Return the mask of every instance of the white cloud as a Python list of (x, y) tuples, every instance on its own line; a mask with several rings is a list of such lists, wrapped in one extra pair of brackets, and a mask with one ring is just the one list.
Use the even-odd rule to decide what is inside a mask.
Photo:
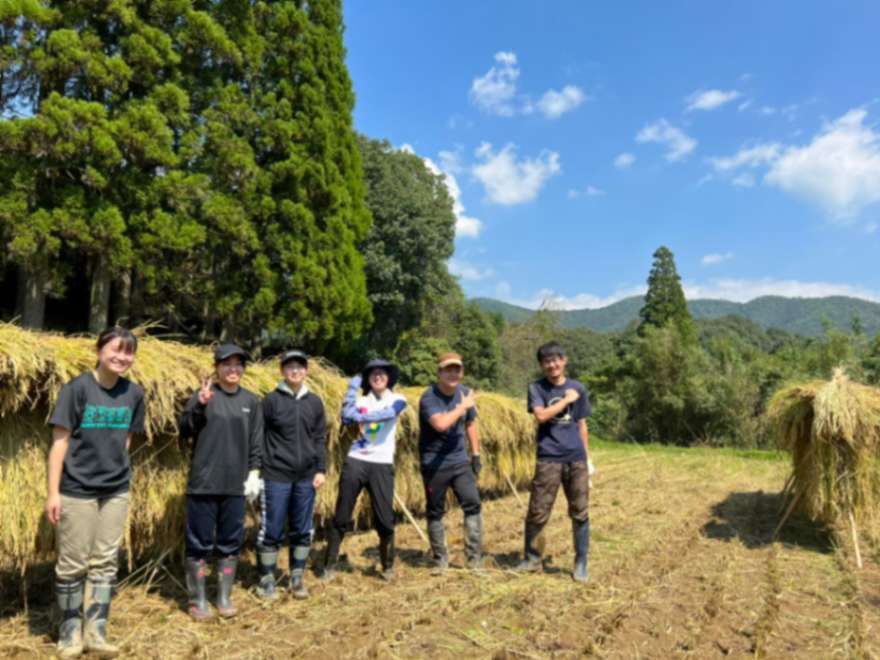
[(582, 196), (594, 197), (606, 195), (605, 191), (592, 185), (588, 185), (585, 189), (581, 190), (573, 189), (569, 189), (567, 194), (569, 199), (576, 199)]
[(514, 297), (508, 282), (500, 282), (496, 287), (496, 296), (506, 302), (530, 309), (551, 309), (558, 310), (595, 309), (607, 306), (624, 298), (644, 294), (646, 287), (640, 286), (621, 289), (606, 297), (599, 296), (589, 293), (581, 293), (570, 296), (562, 295), (549, 288), (542, 289), (530, 296), (523, 298)]
[(633, 154), (625, 152), (618, 155), (614, 160), (614, 166), (619, 169), (626, 169), (633, 165), (637, 158)]
[(704, 255), (701, 259), (701, 264), (704, 266), (716, 265), (732, 259), (734, 253), (730, 252), (725, 253), (712, 253)]
[(777, 159), (782, 149), (778, 143), (771, 143), (769, 144), (760, 144), (746, 148), (740, 149), (735, 155), (727, 157), (709, 158), (709, 161), (717, 172), (729, 172), (744, 167), (748, 167), (753, 168), (771, 163)]
[(661, 119), (647, 125), (636, 135), (636, 141), (640, 143), (658, 143), (666, 146), (667, 150), (665, 157), (670, 162), (680, 161), (694, 151), (698, 143), (695, 139), (688, 136), (678, 128), (672, 125), (665, 119)]
[(858, 107), (821, 129), (808, 146), (787, 148), (773, 164), (765, 178), (765, 182), (797, 197), (819, 206), (834, 220), (845, 223), (850, 222), (866, 207), (880, 201), (880, 133), (863, 124), (868, 112)]
[[(439, 167), (429, 158), (422, 158), (426, 165), (433, 173), (444, 177), (444, 181), (453, 203), (453, 211), (456, 218), (455, 231), (457, 237), (477, 238), (483, 228), (483, 224), (479, 219), (466, 215), (465, 208), (461, 200), (461, 191), (456, 178), (452, 171)], [(441, 163), (450, 164), (449, 159), (453, 152), (440, 152)], [(445, 153), (447, 157), (443, 158)]]
[(774, 115), (777, 111), (775, 107), (765, 105), (760, 108), (759, 112), (765, 116), (769, 116)]
[[(805, 282), (797, 280), (778, 280), (770, 278), (752, 279), (719, 278), (703, 283), (682, 283), (686, 299), (719, 299), (737, 302), (746, 302), (762, 296), (774, 295), (794, 298), (805, 297), (847, 296), (880, 302), (880, 293), (863, 287), (845, 284), (822, 282)], [(531, 296), (519, 297), (512, 295), (512, 287), (504, 280), (496, 285), (495, 294), (498, 299), (529, 309), (549, 308), (558, 310), (593, 309), (605, 307), (627, 297), (645, 294), (646, 286), (637, 286), (622, 288), (605, 297), (589, 293), (580, 293), (570, 296), (562, 295), (551, 289), (542, 289)]]
[(572, 85), (566, 85), (560, 92), (552, 89), (548, 90), (537, 103), (538, 109), (549, 119), (555, 119), (579, 106), (587, 99), (587, 95), (579, 87)]
[(730, 279), (714, 279), (705, 284), (683, 283), (684, 295), (689, 299), (702, 298), (721, 299), (739, 302), (747, 302), (761, 296), (774, 295), (788, 297), (804, 297), (849, 296), (880, 302), (880, 293), (862, 287), (845, 284), (822, 282), (805, 282), (797, 280), (778, 280), (770, 278), (756, 279)]
[(467, 262), (459, 261), (455, 259), (449, 259), (448, 264), (449, 272), (465, 281), (480, 281), (492, 277), (495, 272), (490, 268), (482, 269)]
[(735, 187), (748, 188), (754, 187), (756, 180), (754, 174), (750, 172), (744, 172), (732, 178), (731, 182)]
[(740, 112), (744, 111), (749, 108), (752, 104), (754, 102), (750, 99), (747, 99), (739, 104), (737, 108)]
[(484, 76), (476, 78), (472, 81), (470, 92), (471, 99), (477, 107), (488, 114), (504, 116), (511, 116), (515, 114), (516, 82), (520, 72), (515, 52), (496, 52), (494, 58), (496, 63)]
[(724, 91), (724, 90), (713, 89), (705, 91), (697, 91), (684, 99), (688, 104), (686, 111), (702, 110), (707, 111), (716, 109), (740, 97), (741, 93), (735, 90)]
[(456, 151), (443, 150), (438, 153), (438, 157), (440, 162), (440, 168), (445, 172), (453, 174), (460, 174), (463, 170), (460, 160), (460, 152)]
[(496, 153), (489, 142), (484, 142), (474, 153), (482, 162), (472, 168), (472, 173), (484, 186), (488, 201), (504, 205), (515, 205), (534, 200), (546, 182), (561, 170), (558, 152), (544, 150), (535, 158), (517, 159), (515, 146), (510, 143)]

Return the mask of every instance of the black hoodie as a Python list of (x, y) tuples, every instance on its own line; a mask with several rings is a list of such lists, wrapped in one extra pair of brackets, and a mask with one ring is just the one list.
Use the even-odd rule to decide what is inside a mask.
[(320, 398), (304, 387), (295, 395), (286, 383), (283, 382), (263, 399), (264, 433), (261, 476), (264, 480), (291, 482), (312, 478), (318, 472), (326, 473), (326, 421), (324, 407)]

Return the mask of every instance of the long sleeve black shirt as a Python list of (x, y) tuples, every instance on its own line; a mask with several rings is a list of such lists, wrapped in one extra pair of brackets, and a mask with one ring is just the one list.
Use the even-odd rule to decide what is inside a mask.
[(181, 417), (179, 427), (181, 438), (193, 438), (193, 454), (187, 489), (188, 495), (244, 495), (243, 485), (249, 470), (259, 468), (263, 434), (263, 419), (260, 402), (256, 395), (240, 386), (235, 393), (229, 394), (216, 384), (212, 388), (214, 395), (207, 405), (199, 403), (199, 391), (195, 392), (187, 404)]
[(326, 472), (326, 422), (324, 406), (320, 398), (312, 392), (294, 394), (283, 382), (278, 388), (270, 393), (263, 399), (264, 435), (261, 475), (266, 480), (290, 482), (311, 478), (318, 472)]

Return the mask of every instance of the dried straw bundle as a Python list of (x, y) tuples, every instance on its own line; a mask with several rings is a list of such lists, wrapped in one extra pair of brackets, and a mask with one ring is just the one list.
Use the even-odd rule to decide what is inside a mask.
[(836, 370), (830, 381), (817, 381), (785, 388), (776, 393), (770, 403), (768, 413), (778, 429), (778, 446), (793, 453), (793, 469), (791, 486), (798, 505), (813, 520), (835, 527), (846, 524), (850, 516), (868, 538), (877, 541), (880, 521), (880, 390), (853, 382), (840, 370)]
[[(0, 323), (0, 530), (0, 572), (14, 570), (23, 573), (33, 562), (52, 559), (54, 543), (53, 530), (44, 519), (46, 454), (49, 435), (45, 422), (63, 383), (94, 365), (94, 339), (27, 331), (12, 325)], [(145, 388), (147, 436), (132, 448), (133, 482), (125, 547), (136, 560), (157, 555), (172, 547), (182, 551), (184, 522), (184, 496), (189, 464), (188, 447), (176, 437), (176, 422), (183, 405), (213, 365), (210, 350), (147, 337), (141, 340), (135, 364), (128, 376)], [(523, 402), (490, 393), (480, 393), (477, 400), (482, 433), (484, 469), (479, 484), (486, 495), (508, 492), (511, 483), (522, 487), (529, 481), (534, 460), (534, 426)], [(328, 419), (328, 478), (317, 499), (316, 514), (319, 525), (333, 514), (341, 468), (352, 437), (339, 423), (339, 410), (348, 383), (334, 367), (317, 359), (310, 363), (308, 386), (323, 399)], [(409, 404), (400, 421), (395, 491), (407, 508), (416, 513), (424, 511), (424, 492), (418, 468), (418, 401), (423, 388), (405, 388), (403, 392)], [(276, 362), (249, 365), (244, 378), (244, 386), (262, 396), (275, 387), (280, 376)], [(369, 506), (363, 497), (355, 514), (366, 523)]]

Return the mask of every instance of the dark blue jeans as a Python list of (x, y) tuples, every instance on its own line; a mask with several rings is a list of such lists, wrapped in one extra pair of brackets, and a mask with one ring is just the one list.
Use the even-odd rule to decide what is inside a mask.
[(221, 556), (238, 556), (244, 535), (245, 503), (245, 496), (197, 495), (186, 495), (186, 558), (200, 560), (210, 558), (215, 548)]
[(288, 525), (288, 531), (291, 553), (297, 548), (308, 548), (311, 543), (313, 524), (313, 515), (316, 493), (311, 477), (297, 482), (281, 482), (265, 480), (261, 496), (262, 504), (261, 526), (257, 542), (258, 548), (271, 551), (276, 550), (283, 544), (285, 520)]

